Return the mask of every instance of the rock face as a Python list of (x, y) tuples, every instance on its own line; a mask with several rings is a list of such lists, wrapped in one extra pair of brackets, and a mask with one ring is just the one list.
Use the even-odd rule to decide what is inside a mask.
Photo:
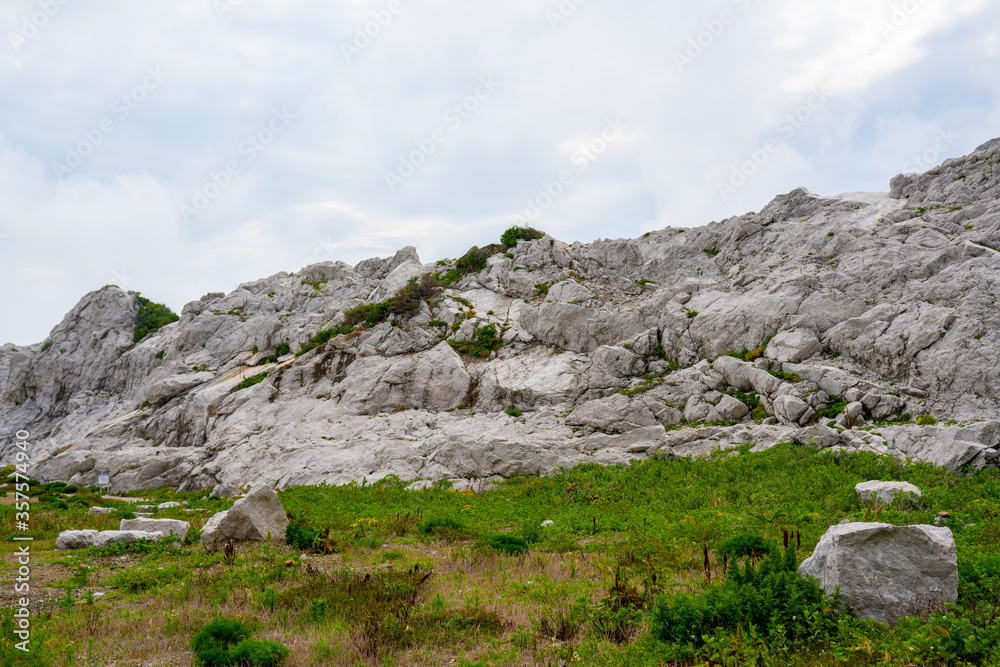
[(898, 527), (880, 523), (851, 523), (831, 527), (821, 539), (812, 556), (803, 561), (799, 569), (800, 575), (815, 577), (830, 596), (839, 585), (841, 594), (861, 618), (870, 618), (887, 623), (902, 617), (935, 610), (956, 601), (958, 588), (957, 560), (955, 543), (950, 528), (920, 525)]
[(227, 540), (243, 541), (248, 540), (260, 541), (266, 539), (283, 540), (288, 523), (284, 508), (273, 489), (267, 486), (258, 486), (245, 497), (236, 501), (230, 509), (213, 515), (202, 529), (201, 544), (212, 549)]
[(231, 484), (219, 484), (214, 487), (210, 493), (210, 497), (220, 497), (225, 498), (239, 494), (239, 489), (235, 486)]
[(185, 538), (190, 527), (190, 523), (185, 521), (166, 519), (137, 518), (135, 519), (125, 519), (121, 520), (120, 527), (120, 531), (133, 531), (156, 532), (161, 533), (163, 536), (172, 535), (183, 541)]
[(64, 531), (57, 536), (56, 549), (61, 550), (71, 550), (88, 548), (92, 546), (100, 548), (112, 544), (128, 544), (144, 538), (149, 541), (159, 541), (164, 535), (160, 532), (154, 532), (139, 530), (124, 530), (98, 531), (94, 530)]
[[(1000, 139), (922, 174), (892, 178), (891, 192), (820, 197), (802, 188), (778, 197), (762, 210), (695, 228), (664, 228), (636, 238), (565, 244), (549, 236), (508, 247), (486, 246), (485, 268), (463, 275), (440, 293), (383, 322), (334, 335), (347, 310), (392, 297), (413, 278), (459, 270), (455, 262), (423, 263), (413, 247), (356, 264), (326, 262), (242, 284), (230, 293), (212, 292), (182, 307), (181, 319), (133, 343), (138, 297), (111, 285), (85, 295), (41, 344), (0, 347), (0, 458), (7, 460), (21, 428), (32, 434), (33, 477), (90, 486), (109, 471), (115, 492), (171, 486), (197, 491), (221, 485), (338, 483), (396, 475), (404, 480), (449, 478), (459, 489), (510, 475), (544, 472), (584, 462), (623, 464), (656, 452), (691, 453), (748, 443), (757, 448), (788, 438), (814, 447), (889, 453), (968, 471), (1000, 465), (1000, 311), (995, 306), (1000, 273)], [(939, 425), (878, 424), (907, 414), (936, 416)], [(498, 339), (492, 350), (468, 347), (485, 335)], [(309, 353), (293, 354), (323, 330)], [(257, 376), (263, 381), (238, 391), (241, 381)]]
[(892, 502), (895, 497), (900, 493), (911, 493), (917, 496), (922, 496), (920, 489), (911, 483), (903, 482), (870, 481), (859, 483), (855, 486), (855, 490), (862, 502), (866, 503), (870, 501), (874, 498), (879, 502), (887, 504)]

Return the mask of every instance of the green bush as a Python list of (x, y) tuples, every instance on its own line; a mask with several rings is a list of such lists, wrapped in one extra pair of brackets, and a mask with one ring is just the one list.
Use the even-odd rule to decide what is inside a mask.
[(275, 356), (278, 357), (284, 356), (290, 353), (291, 349), (290, 345), (288, 341), (285, 341), (276, 346), (275, 351)]
[(508, 535), (495, 535), (481, 538), (476, 544), (481, 548), (491, 549), (503, 553), (518, 555), (525, 554), (528, 550), (528, 545), (526, 540)]
[(543, 238), (545, 233), (530, 227), (512, 226), (503, 233), (500, 239), (500, 243), (508, 247), (516, 245), (519, 240), (524, 240), (528, 241)]
[(514, 417), (521, 417), (523, 413), (522, 411), (514, 407), (509, 408), (504, 411), (508, 415)]
[(934, 425), (937, 423), (935, 418), (928, 414), (918, 415), (916, 422), (917, 424), (922, 426), (927, 425)]
[(266, 371), (257, 375), (245, 378), (232, 391), (232, 393), (254, 386), (260, 383), (269, 375)]
[(784, 555), (774, 554), (768, 556), (757, 567), (748, 558), (743, 568), (733, 567), (724, 583), (711, 585), (700, 595), (681, 593), (660, 598), (655, 605), (652, 617), (653, 636), (664, 643), (700, 646), (719, 630), (730, 632), (740, 630), (745, 633), (755, 632), (756, 636), (776, 645), (771, 648), (785, 648), (828, 636), (837, 630), (841, 602), (838, 595), (829, 600), (814, 579), (800, 577), (796, 570), (797, 563), (794, 549), (787, 549)]
[(725, 541), (719, 548), (717, 552), (727, 554), (729, 559), (735, 565), (738, 560), (742, 558), (748, 557), (754, 560), (762, 558), (772, 553), (773, 545), (768, 541), (756, 535), (746, 534), (742, 534)]
[(320, 529), (303, 525), (297, 522), (290, 522), (286, 528), (285, 535), (285, 540), (287, 544), (301, 551), (312, 549), (314, 543), (316, 539), (320, 534)]
[(195, 652), (198, 663), (206, 667), (227, 666), (273, 667), (283, 662), (289, 653), (288, 649), (278, 642), (251, 639), (251, 630), (235, 619), (216, 618), (201, 629), (191, 639), (191, 649)]
[(459, 531), (467, 530), (464, 524), (454, 519), (448, 518), (433, 517), (426, 520), (418, 526), (418, 530), (422, 533), (428, 534), (440, 529)]
[(75, 493), (80, 489), (75, 485), (67, 485), (62, 488), (62, 492), (67, 494), (71, 494)]
[(411, 278), (404, 287), (399, 290), (388, 302), (388, 312), (394, 315), (405, 317), (418, 313), (421, 303), (434, 297), (441, 291), (441, 283), (437, 278), (431, 275), (426, 275), (418, 282), (416, 277)]
[(817, 420), (833, 419), (842, 413), (847, 405), (847, 401), (840, 397), (831, 397), (824, 406), (816, 410), (816, 416)]
[(467, 356), (482, 357), (489, 357), (491, 352), (498, 350), (503, 344), (501, 339), (498, 335), (498, 331), (496, 325), (491, 323), (478, 328), (470, 341), (459, 341), (449, 340), (448, 343), (458, 352)]
[(471, 273), (477, 273), (486, 268), (487, 260), (489, 256), (484, 250), (480, 250), (477, 246), (473, 246), (467, 253), (457, 260), (455, 268), (464, 274)]
[(180, 317), (174, 313), (165, 305), (153, 302), (141, 296), (137, 291), (136, 297), (140, 305), (136, 318), (136, 323), (132, 342), (137, 342), (149, 334), (168, 324), (178, 321)]

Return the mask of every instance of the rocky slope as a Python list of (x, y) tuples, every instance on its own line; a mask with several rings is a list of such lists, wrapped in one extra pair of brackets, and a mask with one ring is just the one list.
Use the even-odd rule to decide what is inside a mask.
[[(889, 192), (820, 197), (801, 189), (778, 197), (761, 211), (696, 228), (666, 228), (637, 238), (568, 245), (548, 237), (492, 250), (484, 270), (466, 276), (420, 306), (418, 313), (335, 337), (296, 357), (294, 353), (317, 332), (339, 326), (347, 309), (392, 297), (412, 278), (454, 267), (422, 263), (413, 248), (358, 264), (322, 263), (242, 285), (230, 294), (212, 293), (184, 306), (181, 319), (132, 344), (138, 305), (136, 296), (112, 286), (87, 294), (41, 344), (0, 348), (0, 454), (10, 462), (18, 429), (30, 432), (34, 477), (94, 485), (98, 471), (112, 472), (116, 490), (174, 485), (187, 489), (262, 481), (281, 486), (399, 476), (405, 480), (449, 478), (461, 485), (583, 462), (614, 464), (657, 452), (684, 455), (745, 442), (762, 448), (790, 438), (811, 446), (893, 451), (955, 467), (996, 465), (1000, 440), (1000, 323), (995, 296), (1000, 286), (1000, 145), (1000, 138), (922, 175), (896, 176)], [(504, 344), (486, 357), (460, 355), (449, 342), (470, 341), (492, 323)], [(935, 416), (939, 425), (890, 424), (902, 414)], [(263, 373), (263, 382), (234, 392), (243, 379)], [(293, 352), (270, 360), (285, 341)]]

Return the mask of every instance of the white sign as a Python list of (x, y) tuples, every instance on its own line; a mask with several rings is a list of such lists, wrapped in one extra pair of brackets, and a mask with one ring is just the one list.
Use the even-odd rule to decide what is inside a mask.
[(110, 483), (110, 473), (99, 473), (99, 486), (108, 486)]

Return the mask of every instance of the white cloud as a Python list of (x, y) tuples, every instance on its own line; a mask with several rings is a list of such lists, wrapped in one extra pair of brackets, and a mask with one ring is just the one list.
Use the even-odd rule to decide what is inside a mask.
[[(465, 3), (458, 0), (410, 0), (349, 63), (341, 50), (388, 2), (246, 1), (221, 19), (205, 0), (147, 3), (112, 0), (98, 4), (72, 1), (17, 52), (0, 48), (0, 101), (5, 109), (0, 146), (0, 279), (18, 287), (0, 295), (0, 340), (39, 341), (83, 293), (128, 274), (137, 289), (176, 308), (202, 294), (320, 259), (355, 261), (413, 243), (427, 262), (494, 241), (516, 212), (564, 169), (571, 169), (574, 150), (600, 133), (607, 118), (621, 117), (629, 130), (540, 216), (538, 226), (568, 240), (629, 235), (667, 224), (689, 227), (762, 206), (775, 194), (803, 185), (821, 193), (878, 188), (941, 127), (951, 126), (963, 137), (950, 150), (966, 150), (991, 137), (997, 121), (997, 25), (1000, 9), (981, 0), (926, 0), (886, 37), (878, 24), (904, 0), (846, 0), (837, 3), (721, 1), (710, 6), (673, 1), (586, 2), (553, 29), (546, 15), (558, 2)], [(137, 85), (150, 65), (170, 73), (69, 178), (57, 180), (51, 165), (110, 113), (112, 103)], [(389, 192), (383, 175), (439, 126), (447, 137), (396, 193)], [(241, 170), (201, 214), (184, 221), (177, 208), (235, 158)], [(781, 145), (736, 194), (723, 201), (716, 187), (772, 137)], [(250, 162), (238, 152), (241, 142), (265, 128), (275, 106), (295, 113), (295, 121)], [(502, 84), (456, 127), (449, 126), (444, 113), (473, 93), (483, 75)], [(833, 93), (789, 136), (777, 129), (782, 118), (803, 108), (812, 88), (827, 82)], [(36, 0), (12, 0), (0, 8), (0, 33), (16, 32), (37, 7)], [(705, 43), (691, 64), (679, 72), (674, 57), (691, 39)], [(725, 8), (736, 18), (717, 33), (704, 35)]]

